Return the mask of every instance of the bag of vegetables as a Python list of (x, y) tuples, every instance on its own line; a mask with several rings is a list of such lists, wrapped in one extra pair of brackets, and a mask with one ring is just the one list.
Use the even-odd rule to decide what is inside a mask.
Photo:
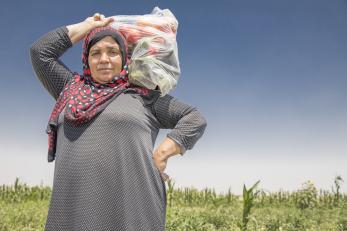
[(152, 90), (158, 87), (162, 96), (166, 95), (169, 91), (175, 88), (180, 75), (180, 71), (176, 38), (178, 23), (174, 15), (167, 9), (162, 10), (156, 6), (150, 14), (142, 15), (124, 15), (114, 16), (114, 21), (111, 25), (122, 33), (127, 40), (130, 58), (131, 62), (129, 66), (129, 81), (137, 85), (145, 87)]

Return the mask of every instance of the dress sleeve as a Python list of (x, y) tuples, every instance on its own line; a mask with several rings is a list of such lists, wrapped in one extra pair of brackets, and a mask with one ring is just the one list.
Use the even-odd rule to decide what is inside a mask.
[(160, 128), (169, 129), (173, 129), (166, 136), (170, 138), (177, 142), (181, 147), (181, 155), (183, 155), (187, 150), (192, 149), (195, 144), (198, 140), (203, 134), (207, 125), (207, 121), (198, 110), (197, 108), (184, 103), (173, 97), (169, 95), (166, 95), (162, 97), (158, 97), (153, 106), (156, 116), (162, 127)]
[(64, 26), (51, 31), (44, 35), (34, 43), (32, 45), (30, 48), (30, 56), (33, 68), (39, 80), (54, 99), (57, 100), (66, 83), (73, 77), (73, 73), (69, 70), (59, 58), (66, 50), (72, 46), (72, 43), (68, 35), (68, 29)]

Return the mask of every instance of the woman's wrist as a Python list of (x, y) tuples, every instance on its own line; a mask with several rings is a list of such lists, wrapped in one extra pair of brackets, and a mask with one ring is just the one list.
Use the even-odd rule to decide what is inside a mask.
[(83, 21), (82, 22), (66, 26), (68, 30), (68, 35), (73, 45), (74, 44), (75, 44), (85, 37), (90, 31), (97, 27), (107, 26), (108, 25), (114, 21), (113, 17), (108, 17), (107, 19), (104, 15), (97, 13), (96, 13), (92, 16), (87, 18)]
[(166, 137), (164, 141), (165, 142), (169, 144), (167, 145), (171, 148), (162, 154), (167, 158), (168, 158), (175, 155), (179, 154), (181, 150), (180, 151), (180, 146), (177, 142), (172, 139), (168, 137)]
[(73, 45), (77, 43), (81, 40), (93, 29), (93, 25), (86, 21), (82, 21), (82, 22), (66, 26), (68, 30), (68, 35)]

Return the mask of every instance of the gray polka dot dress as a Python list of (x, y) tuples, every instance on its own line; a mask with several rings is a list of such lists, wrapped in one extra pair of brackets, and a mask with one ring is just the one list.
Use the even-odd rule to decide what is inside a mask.
[[(165, 184), (152, 158), (154, 146), (159, 129), (171, 129), (167, 136), (174, 140), (181, 146), (182, 154), (191, 149), (202, 135), (206, 127), (206, 120), (196, 108), (186, 104), (169, 95), (161, 97), (154, 90), (148, 97), (129, 91), (124, 91), (117, 97), (99, 114), (87, 123), (79, 127), (73, 127), (64, 122), (63, 112), (60, 114), (58, 122), (56, 154), (52, 195), (45, 227), (45, 231), (86, 230), (133, 230), (160, 231), (165, 230), (166, 202), (166, 193)], [(73, 77), (73, 73), (58, 59), (72, 44), (68, 36), (68, 30), (65, 25), (46, 34), (33, 44), (29, 50), (34, 71), (40, 81), (54, 99), (57, 99), (65, 84)]]

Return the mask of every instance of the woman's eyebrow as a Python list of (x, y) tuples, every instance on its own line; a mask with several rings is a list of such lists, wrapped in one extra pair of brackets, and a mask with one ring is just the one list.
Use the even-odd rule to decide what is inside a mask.
[[(113, 49), (119, 51), (119, 48), (114, 46), (108, 46), (105, 48), (109, 49)], [(91, 49), (90, 52), (102, 50), (99, 48), (93, 48), (95, 49)]]
[(114, 46), (109, 46), (106, 48), (110, 49), (114, 49), (119, 51), (119, 48)]
[(97, 51), (101, 50), (98, 48), (94, 48), (89, 50), (91, 51), (89, 52)]

